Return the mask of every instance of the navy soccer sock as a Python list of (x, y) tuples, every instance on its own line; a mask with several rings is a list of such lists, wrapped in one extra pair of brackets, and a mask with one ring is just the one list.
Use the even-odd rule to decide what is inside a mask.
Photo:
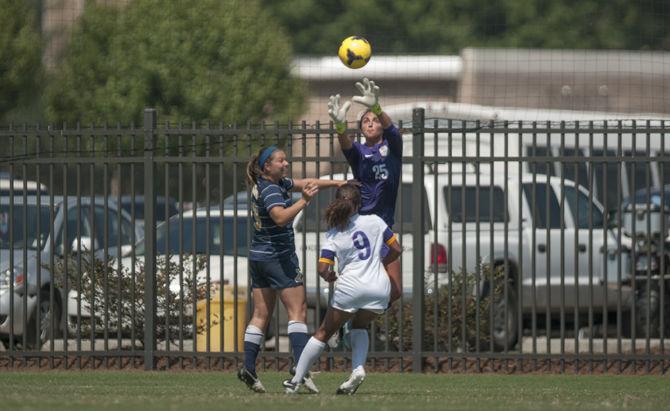
[(260, 349), (260, 345), (263, 339), (263, 331), (251, 324), (247, 326), (244, 337), (244, 364), (246, 369), (256, 376), (256, 360)]
[(303, 350), (309, 339), (307, 324), (296, 321), (289, 321), (288, 326), (288, 334), (290, 343), (293, 351), (295, 364), (297, 364), (299, 360)]

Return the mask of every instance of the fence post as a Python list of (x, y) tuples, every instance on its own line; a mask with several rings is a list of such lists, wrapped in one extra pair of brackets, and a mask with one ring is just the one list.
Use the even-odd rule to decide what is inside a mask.
[(156, 308), (156, 292), (155, 269), (156, 260), (155, 245), (155, 232), (156, 224), (154, 211), (155, 205), (154, 172), (155, 168), (154, 155), (156, 136), (157, 115), (155, 109), (147, 108), (144, 111), (144, 203), (144, 225), (145, 259), (144, 266), (145, 270), (144, 297), (145, 310), (144, 337), (144, 370), (155, 370), (155, 365), (156, 335), (155, 330)]
[(424, 165), (423, 161), (424, 153), (424, 131), (425, 111), (422, 107), (413, 109), (412, 126), (413, 137), (412, 142), (413, 147), (412, 158), (412, 172), (413, 176), (412, 193), (413, 202), (412, 207), (413, 235), (413, 253), (412, 310), (412, 318), (413, 330), (412, 334), (413, 366), (412, 370), (416, 373), (422, 372), (423, 358), (422, 354), (423, 348), (422, 343), (424, 327), (424, 264), (425, 260), (424, 255), (424, 206)]

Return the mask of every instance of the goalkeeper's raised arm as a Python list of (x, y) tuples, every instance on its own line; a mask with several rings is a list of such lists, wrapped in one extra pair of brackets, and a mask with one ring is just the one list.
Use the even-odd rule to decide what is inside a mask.
[[(366, 78), (355, 84), (360, 94), (353, 97), (352, 101), (367, 107), (360, 120), (358, 126), (365, 139), (364, 143), (359, 143), (351, 136), (346, 134), (347, 126), (346, 115), (351, 106), (351, 101), (341, 102), (340, 95), (331, 96), (329, 103), (329, 114), (334, 121), (341, 148), (355, 178), (360, 184), (362, 203), (359, 213), (363, 215), (374, 214), (382, 218), (389, 227), (393, 227), (396, 200), (401, 176), (403, 143), (398, 129), (383, 111), (379, 102), (380, 87)], [(400, 263), (396, 260), (385, 265), (391, 281), (391, 302), (399, 297), (402, 290)], [(382, 259), (389, 250), (384, 249)]]
[(342, 149), (349, 149), (353, 140), (353, 136), (346, 134), (347, 126), (346, 116), (351, 106), (352, 100), (368, 108), (359, 121), (359, 129), (363, 129), (363, 118), (367, 112), (373, 112), (378, 118), (384, 130), (393, 125), (391, 118), (383, 111), (379, 102), (379, 97), (380, 87), (365, 77), (361, 82), (354, 84), (361, 94), (353, 97), (351, 101), (341, 102), (341, 97), (339, 94), (330, 96), (328, 106), (328, 112), (333, 122), (338, 135), (338, 138)]

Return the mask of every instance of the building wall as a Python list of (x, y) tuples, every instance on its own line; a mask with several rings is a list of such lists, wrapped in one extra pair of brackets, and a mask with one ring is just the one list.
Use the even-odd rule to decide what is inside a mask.
[(578, 50), (464, 49), (461, 55), (463, 59), (463, 72), (459, 85), (458, 98), (460, 102), (491, 106), (508, 107), (579, 110), (634, 113), (670, 113), (670, 53), (657, 52)]

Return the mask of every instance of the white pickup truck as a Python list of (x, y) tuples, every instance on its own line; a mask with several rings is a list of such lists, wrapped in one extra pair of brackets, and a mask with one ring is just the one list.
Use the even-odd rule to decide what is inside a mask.
[[(403, 247), (402, 264), (404, 296), (411, 296), (413, 275), (426, 276), (427, 293), (436, 275), (440, 283), (447, 283), (447, 272), (460, 273), (463, 266), (470, 273), (476, 273), (481, 263), (507, 267), (508, 287), (507, 302), (496, 306), (506, 307), (507, 315), (501, 310), (494, 315), (494, 341), (497, 347), (513, 347), (519, 336), (519, 308), (526, 319), (533, 313), (559, 312), (562, 305), (566, 313), (584, 313), (589, 311), (616, 310), (620, 278), (627, 279), (628, 255), (620, 252), (615, 233), (606, 227), (606, 219), (601, 205), (582, 187), (569, 180), (538, 174), (490, 174), (454, 171), (434, 174), (426, 173), (424, 178), (426, 217), (423, 226), (425, 241), (425, 266), (412, 267), (412, 234), (415, 226), (411, 220), (411, 209), (420, 203), (411, 197), (412, 174), (407, 172), (403, 176), (397, 205), (395, 230)], [(307, 210), (307, 217), (301, 212), (293, 222), (296, 233), (296, 249), (307, 277), (308, 303), (312, 306), (316, 301), (315, 289), (319, 290), (322, 307), (327, 303), (327, 284), (318, 280), (316, 273), (317, 254), (324, 241), (325, 224), (321, 216), (333, 193), (325, 189)], [(628, 309), (633, 297), (630, 287), (622, 285), (622, 308)], [(488, 289), (486, 278), (482, 278), (482, 293)], [(321, 178), (339, 179), (345, 177), (340, 174)]]

